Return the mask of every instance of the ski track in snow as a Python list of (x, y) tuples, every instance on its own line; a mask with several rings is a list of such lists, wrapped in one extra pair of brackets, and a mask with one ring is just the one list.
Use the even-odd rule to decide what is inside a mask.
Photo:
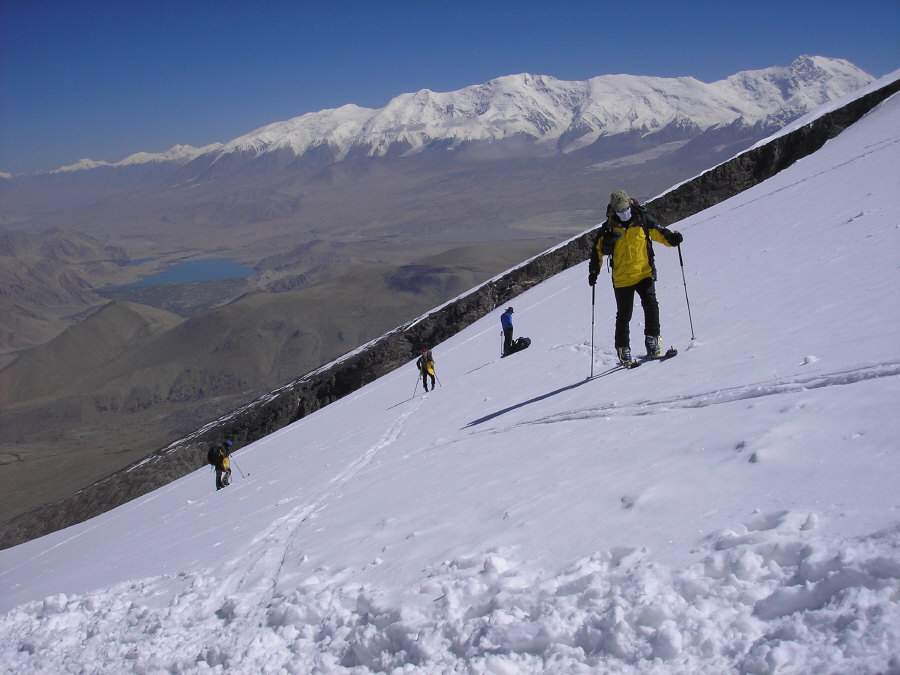
[(847, 385), (878, 378), (900, 375), (900, 363), (887, 363), (858, 369), (802, 378), (793, 377), (780, 380), (723, 389), (702, 393), (655, 400), (645, 400), (622, 406), (615, 403), (562, 413), (527, 421), (522, 425), (543, 424), (591, 419), (612, 414), (633, 415), (650, 415), (678, 408), (699, 408), (777, 395), (788, 394), (826, 387)]
[(253, 542), (248, 555), (233, 562), (232, 567), (238, 570), (234, 583), (225, 582), (224, 586), (240, 591), (248, 582), (255, 585), (257, 579), (270, 580), (273, 588), (288, 557), (302, 527), (314, 520), (319, 512), (326, 507), (329, 499), (370, 464), (378, 453), (391, 446), (401, 435), (407, 418), (419, 408), (417, 404), (400, 415), (389, 427), (380, 440), (331, 479), (318, 496), (305, 504), (294, 508), (290, 513), (277, 520)]
[[(219, 573), (208, 571), (179, 574), (175, 580), (178, 591), (172, 591), (173, 579), (168, 577), (144, 580), (112, 589), (112, 596), (136, 596), (151, 607), (159, 606), (159, 616), (152, 610), (144, 610), (136, 624), (133, 620), (123, 635), (118, 649), (142, 652), (140, 644), (154, 645), (154, 638), (161, 639), (160, 652), (171, 649), (173, 640), (178, 646), (170, 660), (161, 654), (150, 660), (164, 671), (206, 672), (206, 666), (234, 667), (236, 655), (241, 655), (240, 663), (249, 657), (243, 634), (245, 629), (269, 624), (272, 607), (283, 608), (284, 603), (279, 598), (279, 587), (296, 588), (296, 575), (286, 571), (298, 566), (306, 557), (294, 550), (294, 544), (301, 539), (301, 529), (313, 523), (330, 498), (371, 463), (378, 453), (388, 448), (402, 435), (405, 422), (421, 405), (420, 398), (418, 403), (395, 419), (378, 442), (336, 474), (319, 494), (272, 523), (245, 548), (245, 554), (228, 562)], [(85, 597), (86, 605), (97, 610), (99, 625), (107, 621), (113, 626), (132, 606), (124, 600), (103, 604)], [(185, 614), (181, 620), (191, 628), (182, 635), (157, 635), (156, 628), (175, 611)], [(72, 606), (61, 594), (42, 603), (43, 610)], [(243, 665), (240, 672), (267, 672), (267, 668)], [(218, 635), (213, 645), (204, 637), (205, 633)], [(194, 660), (200, 660), (204, 666), (195, 671)], [(334, 584), (341, 577), (339, 573), (328, 582)], [(301, 669), (286, 672), (309, 672)]]
[[(473, 433), (501, 433), (517, 427), (575, 421), (592, 420), (613, 415), (636, 416), (656, 414), (679, 408), (699, 408), (776, 395), (788, 394), (826, 387), (846, 385), (878, 378), (900, 375), (900, 362), (890, 362), (851, 370), (805, 377), (793, 377), (700, 393), (662, 399), (648, 399), (624, 405), (614, 402), (599, 406), (573, 410), (528, 420), (503, 428), (479, 430)], [(468, 423), (465, 428), (476, 427), (511, 412), (567, 391), (586, 385), (604, 376), (625, 368), (617, 365), (587, 380), (582, 380), (492, 413)]]

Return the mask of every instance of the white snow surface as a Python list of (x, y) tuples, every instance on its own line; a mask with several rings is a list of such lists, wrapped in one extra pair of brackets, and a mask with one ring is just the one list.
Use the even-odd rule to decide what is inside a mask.
[[(598, 281), (593, 314), (586, 263), (565, 271), (515, 299), (516, 334), (533, 338), (530, 349), (500, 360), (499, 309), (434, 349), (440, 387), (424, 396), (412, 363), (235, 454), (234, 485), (216, 493), (208, 467), (91, 520), (0, 553), (0, 664), (11, 673), (900, 673), (900, 423), (900, 302), (898, 298), (900, 97), (894, 96), (825, 146), (772, 179), (673, 226), (685, 233), (682, 268), (676, 250), (656, 246), (664, 341), (681, 349), (676, 359), (613, 372), (613, 298), (607, 272)], [(638, 307), (631, 331), (637, 352), (641, 333)], [(691, 339), (686, 292), (697, 337)]]

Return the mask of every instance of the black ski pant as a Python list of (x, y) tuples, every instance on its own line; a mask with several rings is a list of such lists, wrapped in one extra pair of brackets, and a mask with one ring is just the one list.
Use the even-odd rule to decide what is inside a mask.
[(513, 336), (513, 328), (504, 328), (503, 331), (504, 338), (503, 347), (503, 356), (510, 354), (512, 352)]
[(434, 389), (435, 385), (435, 375), (431, 374), (426, 369), (421, 372), (422, 376), (423, 386), (425, 391), (428, 392), (428, 379), (430, 376), (431, 382), (431, 388)]
[(636, 292), (640, 298), (644, 313), (644, 335), (658, 336), (660, 332), (659, 317), (659, 308), (655, 290), (655, 283), (652, 277), (648, 277), (632, 286), (614, 288), (617, 310), (615, 328), (615, 347), (630, 347), (630, 330), (629, 325), (633, 314), (634, 296)]
[(216, 489), (218, 490), (230, 484), (231, 469), (224, 469), (219, 465), (215, 466), (216, 482)]

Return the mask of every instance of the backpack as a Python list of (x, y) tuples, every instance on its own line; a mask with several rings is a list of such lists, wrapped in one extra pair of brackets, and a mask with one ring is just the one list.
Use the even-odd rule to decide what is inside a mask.
[(520, 337), (513, 341), (511, 349), (509, 353), (511, 354), (525, 349), (531, 345), (531, 339), (527, 337)]
[(218, 463), (219, 459), (219, 449), (215, 446), (210, 447), (207, 455), (207, 459), (209, 464), (214, 466)]

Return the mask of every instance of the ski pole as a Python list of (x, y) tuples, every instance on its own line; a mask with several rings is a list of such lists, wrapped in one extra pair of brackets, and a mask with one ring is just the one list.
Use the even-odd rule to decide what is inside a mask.
[(694, 329), (693, 325), (688, 294), (687, 290), (686, 283), (683, 260), (680, 245), (679, 243), (678, 247), (678, 252), (682, 275), (688, 313), (689, 317), (689, 321), (691, 329), (691, 340), (695, 339)]
[(240, 469), (236, 462), (232, 457), (230, 460), (230, 464), (233, 464), (238, 470), (242, 477), (242, 479), (246, 477)]
[(592, 300), (591, 304), (592, 308), (591, 313), (591, 348), (590, 352), (591, 358), (590, 377), (593, 378), (594, 372), (594, 337), (595, 315), (595, 292), (596, 286), (592, 284)]
[(419, 376), (417, 373), (416, 379), (416, 383), (414, 388), (413, 397), (415, 396), (417, 389), (419, 380)]

